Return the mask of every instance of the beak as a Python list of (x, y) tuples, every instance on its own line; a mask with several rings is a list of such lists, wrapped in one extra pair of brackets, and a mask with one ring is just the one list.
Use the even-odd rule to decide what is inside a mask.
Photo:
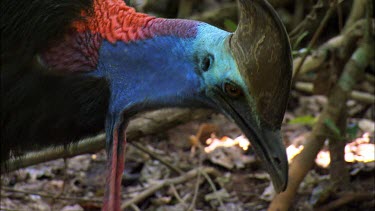
[(235, 121), (245, 135), (250, 141), (256, 153), (263, 162), (270, 176), (275, 189), (278, 193), (285, 190), (288, 180), (288, 162), (285, 148), (282, 141), (280, 130), (271, 128), (264, 122), (259, 122), (259, 118), (254, 113), (248, 103), (241, 101), (238, 102), (234, 101), (229, 101), (223, 96), (219, 90), (212, 93), (213, 97), (212, 98), (217, 100), (216, 105), (220, 106), (219, 110)]
[[(225, 106), (221, 109), (233, 119), (252, 142), (256, 152), (264, 162), (276, 190), (278, 193), (286, 189), (288, 177), (288, 163), (285, 148), (283, 145), (280, 133), (280, 128), (286, 108), (290, 91), (292, 72), (292, 60), (290, 44), (287, 33), (280, 19), (273, 8), (264, 0), (239, 0), (240, 21), (236, 31), (228, 41), (229, 47), (236, 61), (238, 69), (245, 84), (247, 90), (242, 90), (247, 97), (247, 101), (231, 102), (226, 101)], [(219, 96), (220, 101), (225, 101), (225, 96)]]
[(274, 130), (266, 127), (260, 128), (254, 128), (250, 129), (246, 123), (240, 123), (237, 119), (237, 123), (248, 138), (250, 138), (253, 147), (256, 153), (264, 163), (265, 168), (270, 175), (273, 185), (277, 193), (279, 193), (285, 190), (287, 185), (288, 179), (288, 164), (286, 152), (284, 145), (282, 141), (281, 134), (279, 130)]

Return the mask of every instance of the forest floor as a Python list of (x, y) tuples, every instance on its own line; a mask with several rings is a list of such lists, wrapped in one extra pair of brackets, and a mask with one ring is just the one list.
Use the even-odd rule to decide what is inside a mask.
[[(133, 200), (125, 210), (153, 210), (162, 211), (199, 210), (266, 210), (275, 193), (270, 183), (270, 179), (250, 146), (246, 149), (247, 140), (241, 136), (241, 132), (236, 125), (221, 115), (215, 114), (208, 119), (188, 123), (158, 134), (133, 141), (150, 152), (145, 152), (129, 143), (127, 149), (125, 171), (123, 179), (122, 199), (124, 206)], [(105, 174), (106, 156), (104, 150), (94, 154), (81, 155), (65, 160), (61, 159), (28, 167), (2, 176), (1, 183), (1, 210), (61, 210), (65, 211), (100, 210), (106, 181)], [(292, 210), (315, 210), (324, 205), (336, 203), (342, 200), (339, 210), (374, 210), (375, 202), (374, 121), (370, 118), (373, 114), (374, 104), (358, 110), (363, 118), (348, 118), (355, 135), (348, 143), (346, 153), (348, 170), (351, 174), (349, 191), (343, 195), (332, 190), (328, 171), (329, 155), (326, 145), (317, 158), (316, 163), (299, 188)], [(299, 96), (292, 99), (286, 115), (282, 130), (289, 157), (297, 154), (311, 129), (310, 124), (319, 113), (327, 99), (320, 96)], [(172, 166), (181, 170), (180, 174), (163, 164), (162, 159)], [(214, 149), (217, 144), (226, 145)], [(214, 143), (207, 144), (207, 138)]]

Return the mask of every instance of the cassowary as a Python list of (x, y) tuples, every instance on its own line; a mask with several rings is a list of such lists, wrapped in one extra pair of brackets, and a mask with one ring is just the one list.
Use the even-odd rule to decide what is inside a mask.
[(12, 155), (17, 156), (29, 150), (54, 145), (64, 145), (76, 142), (83, 138), (94, 135), (105, 129), (107, 139), (108, 175), (103, 210), (119, 210), (121, 178), (124, 167), (125, 130), (131, 117), (142, 111), (167, 107), (198, 107), (211, 108), (221, 112), (233, 119), (252, 142), (256, 152), (264, 162), (277, 191), (282, 191), (286, 188), (288, 167), (285, 150), (279, 133), (290, 89), (292, 63), (290, 47), (286, 31), (272, 7), (264, 0), (239, 0), (240, 22), (236, 32), (232, 34), (201, 22), (186, 20), (174, 20), (158, 18), (139, 13), (120, 0), (1, 0), (1, 163), (5, 162)]

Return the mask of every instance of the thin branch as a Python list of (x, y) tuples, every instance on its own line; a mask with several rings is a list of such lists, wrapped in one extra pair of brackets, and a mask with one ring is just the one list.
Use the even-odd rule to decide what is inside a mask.
[(338, 27), (340, 32), (340, 34), (343, 29), (344, 24), (343, 21), (343, 10), (342, 5), (341, 3), (340, 5), (338, 1), (340, 0), (336, 0), (336, 4), (338, 4), (337, 11), (338, 21)]
[(296, 69), (294, 76), (294, 81), (293, 79), (294, 83), (298, 77), (298, 75), (305, 60), (310, 52), (310, 49), (315, 46), (316, 43), (326, 25), (329, 19), (332, 15), (336, 9), (336, 4), (332, 4), (326, 13), (318, 28), (315, 32), (307, 47), (307, 50), (302, 57), (302, 58)]
[(130, 142), (130, 144), (141, 151), (145, 152), (146, 153), (151, 157), (154, 159), (159, 161), (166, 166), (172, 170), (180, 175), (184, 174), (184, 171), (175, 166), (174, 166), (155, 153), (139, 144), (135, 142)]
[(76, 144), (72, 145), (66, 147), (62, 146), (48, 148), (41, 151), (28, 153), (22, 156), (17, 158), (11, 159), (1, 166), (1, 172), (10, 172), (22, 168), (44, 162), (54, 160), (61, 158), (66, 158), (71, 157), (82, 154), (89, 153), (93, 153), (98, 151), (104, 148), (105, 144), (105, 134), (101, 134), (91, 138), (85, 139)]
[(227, 3), (223, 4), (219, 7), (211, 10), (206, 11), (198, 15), (194, 15), (188, 18), (192, 20), (197, 20), (208, 23), (214, 25), (218, 27), (224, 28), (224, 21), (228, 19), (228, 20), (237, 21), (238, 17), (237, 5), (234, 1), (234, 3)]
[(216, 187), (213, 182), (209, 175), (205, 172), (202, 172), (203, 175), (210, 185), (210, 186), (212, 189), (216, 198), (219, 202), (221, 207), (225, 208), (223, 207), (225, 207), (221, 197), (218, 193), (217, 195), (218, 189), (217, 191)]
[(186, 205), (186, 203), (180, 196), (177, 190), (176, 189), (175, 185), (171, 184), (170, 187), (172, 191), (173, 194), (178, 201), (180, 203)]
[[(349, 98), (357, 101), (362, 103), (369, 104), (373, 104), (375, 101), (375, 95), (368, 93), (358, 91), (354, 90), (355, 91), (350, 92)], [(314, 85), (312, 83), (304, 82), (296, 82), (295, 87), (295, 89), (301, 91), (312, 94), (314, 89)]]
[[(354, 51), (357, 44), (356, 44), (360, 38), (364, 37), (364, 33), (366, 26), (366, 21), (367, 20), (363, 19), (358, 21), (354, 24), (347, 30), (342, 33), (342, 34), (332, 38), (315, 50), (314, 50), (312, 54), (307, 56), (300, 69), (300, 74), (309, 72), (317, 69), (323, 65), (329, 57), (330, 52), (338, 52), (340, 59), (346, 61)], [(293, 74), (295, 78), (298, 66), (302, 61), (302, 57), (298, 57), (293, 60)]]
[(366, 17), (367, 23), (365, 37), (367, 43), (372, 44), (374, 42), (372, 38), (373, 32), (372, 28), (373, 20), (372, 22), (373, 12), (373, 0), (367, 0), (366, 11)]
[(14, 189), (12, 188), (2, 187), (2, 190), (9, 192), (24, 193), (22, 194), (32, 195), (36, 195), (40, 196), (44, 198), (50, 198), (54, 199), (56, 198), (61, 200), (65, 200), (77, 202), (87, 202), (102, 203), (102, 200), (100, 199), (89, 199), (72, 197), (58, 196), (54, 195), (50, 193), (44, 193), (29, 191)]
[(200, 171), (206, 172), (207, 174), (211, 174), (215, 172), (215, 168), (206, 167), (202, 169), (200, 168), (194, 169), (181, 176), (169, 179), (167, 179), (163, 180), (156, 184), (151, 186), (151, 187), (144, 191), (140, 193), (135, 197), (127, 201), (121, 205), (121, 209), (123, 210), (130, 206), (132, 204), (137, 204), (147, 198), (154, 194), (157, 191), (163, 188), (173, 184), (174, 185), (183, 183), (196, 177)]
[[(188, 211), (192, 211), (196, 209), (195, 208), (197, 197), (198, 195), (201, 182), (201, 178), (202, 172), (200, 171), (198, 171), (197, 180), (195, 186), (193, 198), (191, 203), (188, 209)], [(202, 148), (203, 147), (200, 147), (199, 162), (198, 167), (201, 168), (202, 168), (203, 157)]]
[(366, 0), (355, 0), (354, 2), (353, 0), (352, 6), (349, 17), (348, 18), (346, 21), (344, 28), (344, 31), (348, 30), (353, 24), (364, 17), (366, 5)]
[(341, 193), (340, 196), (341, 194), (340, 198), (337, 199), (324, 206), (317, 208), (317, 210), (321, 211), (325, 211), (336, 210), (341, 207), (345, 205), (353, 202), (357, 202), (361, 201), (370, 200), (374, 199), (375, 195), (374, 193), (362, 193), (349, 192), (345, 193)]
[(134, 204), (131, 204), (130, 207), (135, 211), (141, 211), (141, 209), (137, 208), (139, 207)]
[[(179, 124), (185, 123), (189, 121), (206, 118), (212, 113), (212, 111), (201, 109), (191, 110), (193, 109), (166, 109), (147, 113), (131, 121), (127, 129), (127, 138), (130, 140), (135, 140), (141, 137), (154, 134), (171, 128)], [(32, 152), (18, 158), (11, 159), (5, 163), (7, 164), (1, 166), (1, 172), (12, 171), (29, 166), (44, 162), (66, 157), (67, 158), (82, 154), (93, 153), (105, 148), (105, 134), (101, 134), (96, 137), (85, 139), (75, 144), (67, 146), (58, 146), (39, 151), (40, 152)]]
[(0, 210), (3, 211), (30, 211), (28, 210), (14, 209), (3, 208), (5, 207), (0, 206)]
[(298, 48), (298, 41), (303, 34), (305, 34), (309, 36), (318, 28), (321, 20), (324, 16), (326, 9), (329, 4), (327, 1), (323, 0), (318, 0), (307, 15), (305, 16), (304, 20), (299, 23), (289, 34), (290, 40), (294, 49)]

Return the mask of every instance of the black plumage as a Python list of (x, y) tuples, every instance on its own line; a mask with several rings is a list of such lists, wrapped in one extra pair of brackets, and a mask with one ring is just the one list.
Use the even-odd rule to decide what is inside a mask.
[(51, 42), (58, 42), (69, 28), (72, 21), (79, 19), (82, 11), (90, 12), (92, 0), (44, 0), (22, 1), (2, 0), (1, 5), (1, 118), (1, 163), (9, 158), (11, 150), (16, 154), (41, 147), (62, 144), (69, 144), (87, 136), (94, 135), (104, 129), (105, 119), (110, 93), (108, 83), (105, 79), (101, 79), (83, 76), (78, 73), (72, 74), (47, 69), (37, 64), (36, 59), (38, 54), (48, 47)]

